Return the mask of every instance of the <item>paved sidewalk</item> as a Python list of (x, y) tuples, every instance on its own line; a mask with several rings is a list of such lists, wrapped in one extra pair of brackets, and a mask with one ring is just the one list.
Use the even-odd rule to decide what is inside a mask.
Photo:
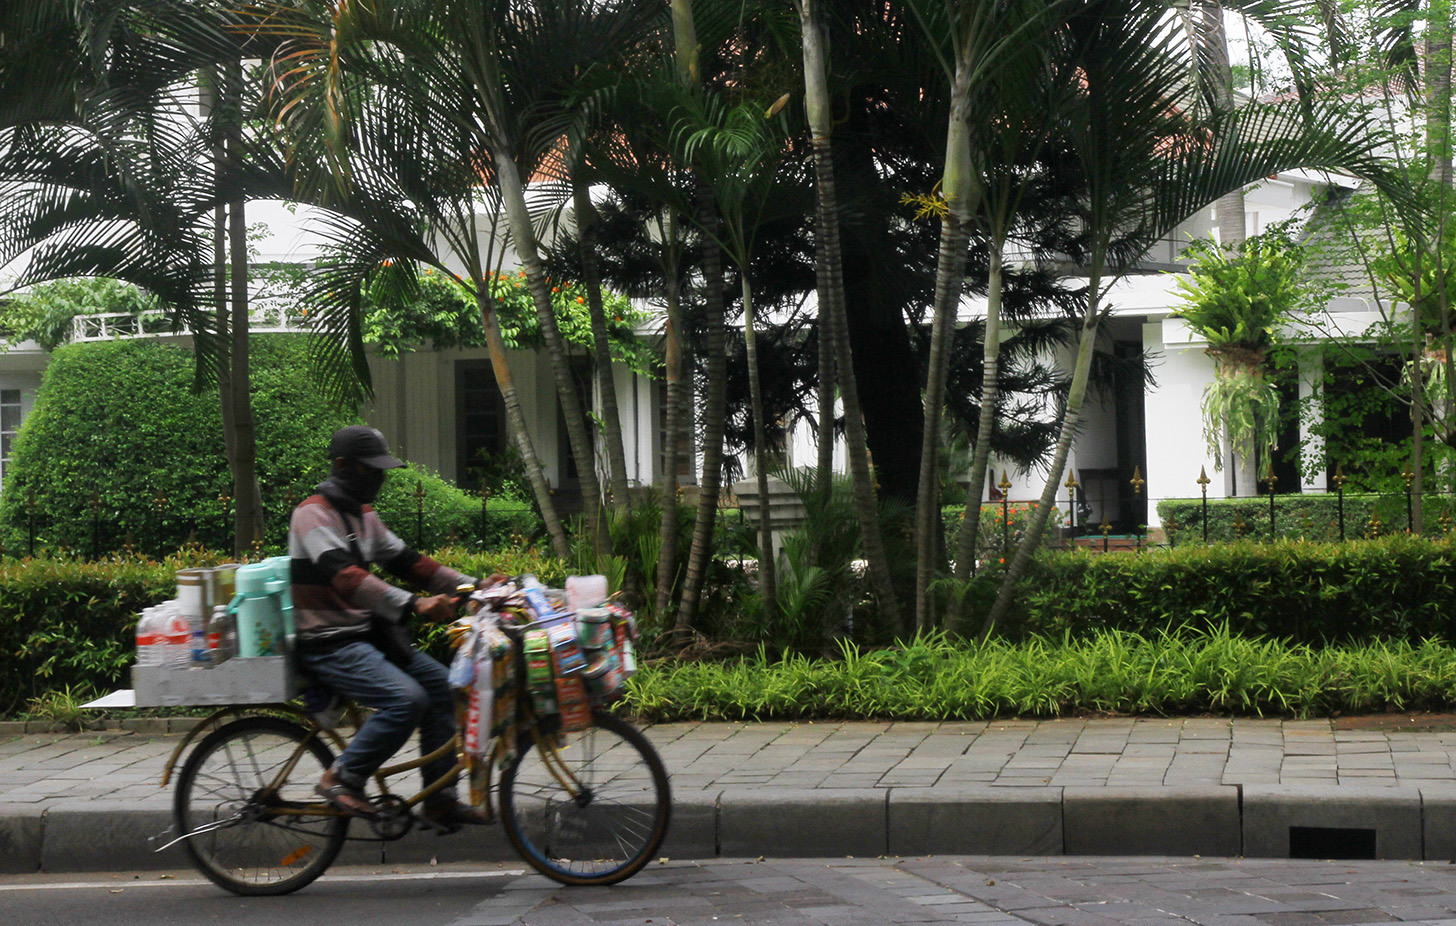
[[(696, 723), (655, 725), (647, 730), (673, 777), (675, 816), (665, 853), (672, 857), (960, 854), (1054, 855), (1135, 854), (1288, 857), (1295, 855), (1428, 859), (1456, 858), (1456, 732), (1344, 731), (1325, 721), (1128, 718), (974, 723)], [(0, 735), (0, 871), (71, 870), (179, 865), (177, 848), (152, 856), (146, 841), (168, 827), (171, 794), (157, 785), (180, 734), (110, 733)], [(510, 858), (499, 831), (441, 840), (412, 836), (386, 848), (388, 858)], [(377, 844), (357, 851), (379, 858)]]

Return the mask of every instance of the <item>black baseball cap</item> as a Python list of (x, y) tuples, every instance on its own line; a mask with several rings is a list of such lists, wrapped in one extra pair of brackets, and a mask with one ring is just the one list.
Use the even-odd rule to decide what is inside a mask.
[(330, 441), (328, 454), (330, 459), (344, 458), (357, 461), (378, 469), (389, 469), (403, 467), (404, 463), (389, 453), (383, 436), (378, 430), (362, 425), (346, 426), (335, 432)]

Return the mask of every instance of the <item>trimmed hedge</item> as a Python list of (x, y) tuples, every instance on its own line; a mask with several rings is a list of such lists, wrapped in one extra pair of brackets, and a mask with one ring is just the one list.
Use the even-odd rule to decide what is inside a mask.
[(174, 570), (183, 566), (179, 560), (164, 565), (136, 560), (113, 560), (91, 563), (62, 560), (0, 561), (0, 712), (11, 713), (46, 691), (70, 687), (86, 691), (124, 687), (127, 670), (134, 660), (135, 619), (141, 608), (173, 595), (175, 588)]
[(1271, 636), (1305, 642), (1439, 638), (1456, 642), (1456, 556), (1449, 541), (1398, 536), (1336, 545), (1284, 540), (1271, 543), (1244, 542), (1105, 554), (1077, 551), (1039, 557), (1020, 586), (1017, 612), (1022, 618), (1003, 627), (1004, 632), (1078, 636), (1113, 628), (1147, 635), (1180, 628), (1205, 629), (1226, 624), (1236, 634)]
[[(172, 556), (162, 561), (118, 557), (94, 563), (64, 559), (0, 560), (0, 715), (12, 713), (47, 691), (67, 688), (94, 693), (130, 686), (128, 671), (134, 660), (135, 625), (140, 609), (175, 595), (175, 570), (186, 567), (215, 565), (227, 560), (217, 553)], [(530, 549), (493, 553), (446, 547), (433, 553), (439, 560), (470, 575), (535, 573), (547, 584), (559, 587), (565, 580), (565, 564)], [(415, 630), (424, 647), (439, 657), (448, 653), (443, 626), (420, 626)]]
[[(1339, 498), (1335, 495), (1275, 495), (1274, 524), (1278, 538), (1339, 542)], [(1223, 543), (1241, 539), (1264, 540), (1269, 538), (1270, 528), (1269, 498), (1263, 496), (1254, 498), (1212, 499), (1208, 501), (1208, 541)], [(1344, 501), (1345, 539), (1369, 538), (1377, 535), (1371, 515), (1379, 519), (1379, 536), (1406, 532), (1409, 525), (1404, 494), (1386, 494), (1346, 493)], [(1166, 532), (1168, 522), (1174, 518), (1179, 528), (1170, 535), (1175, 543), (1200, 542), (1203, 536), (1203, 507), (1201, 499), (1160, 500), (1157, 510)], [(1428, 495), (1423, 502), (1425, 534), (1435, 537), (1443, 533), (1439, 520), (1443, 513), (1456, 518), (1456, 502), (1449, 496)], [(1244, 524), (1242, 538), (1235, 524), (1241, 517)]]
[[(129, 535), (141, 549), (155, 553), (177, 547), (193, 529), (204, 546), (231, 546), (230, 521), (223, 516), (218, 498), (230, 492), (231, 480), (224, 453), (220, 412), (215, 391), (194, 392), (194, 355), (179, 346), (146, 340), (75, 344), (54, 352), (33, 411), (18, 434), (0, 497), (0, 540), (8, 551), (27, 549), (27, 504), (34, 493), (38, 548), (90, 550), (93, 527), (93, 497), (99, 502), (103, 549), (118, 549)], [(308, 375), (306, 338), (278, 334), (253, 339), (253, 401), (257, 421), (258, 475), (265, 511), (267, 550), (281, 551), (293, 502), (307, 496), (327, 474), (326, 440), (333, 431), (360, 418), (324, 404)], [(481, 536), (480, 501), (420, 466), (392, 472), (377, 505), (386, 522), (411, 543), (433, 547), (452, 538), (474, 540)], [(486, 529), (493, 544), (506, 545), (514, 535), (534, 536), (541, 522), (525, 502), (493, 496)], [(416, 486), (424, 486), (423, 536), (416, 536)], [(166, 499), (161, 530), (154, 500), (159, 492)]]

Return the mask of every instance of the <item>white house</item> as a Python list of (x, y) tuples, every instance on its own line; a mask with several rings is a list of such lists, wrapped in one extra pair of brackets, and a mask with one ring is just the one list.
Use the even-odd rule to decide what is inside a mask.
[[(368, 360), (375, 396), (362, 410), (365, 420), (384, 431), (395, 453), (459, 483), (469, 482), (467, 471), (482, 450), (498, 454), (508, 446), (504, 405), (485, 348), (403, 351), (397, 359), (375, 355)], [(521, 349), (508, 354), (525, 415), (548, 481), (568, 499), (577, 486), (576, 462), (571, 456), (547, 356)], [(651, 484), (660, 450), (662, 388), (657, 382), (619, 367), (616, 376), (616, 396), (623, 424), (628, 480), (635, 484)], [(32, 409), (50, 355), (33, 341), (7, 345), (0, 353), (0, 481), (15, 432)], [(248, 204), (248, 221), (267, 225), (268, 234), (254, 243), (257, 264), (306, 264), (318, 258), (318, 242), (310, 233), (308, 211), (265, 201)], [(101, 341), (119, 337), (152, 337), (189, 343), (189, 336), (145, 331), (143, 320), (131, 315), (77, 317), (71, 342)], [(284, 305), (255, 298), (251, 313), (251, 329), (259, 334), (302, 331)]]
[[(1200, 470), (1210, 475), (1209, 498), (1232, 496), (1231, 474), (1217, 472), (1205, 448), (1200, 407), (1203, 389), (1213, 376), (1213, 363), (1196, 334), (1169, 313), (1178, 301), (1172, 286), (1180, 252), (1190, 241), (1214, 233), (1211, 208), (1153, 251), (1141, 273), (1127, 276), (1109, 292), (1104, 349), (1131, 356), (1144, 355), (1153, 367), (1155, 386), (1133, 378), (1090, 396), (1069, 464), (1093, 523), (1159, 526), (1155, 508), (1148, 500), (1197, 496)], [(385, 432), (400, 455), (460, 481), (478, 450), (501, 451), (506, 445), (504, 409), (485, 349), (406, 352), (397, 359), (371, 358), (375, 398), (365, 410), (365, 418)], [(551, 372), (545, 356), (519, 350), (510, 357), (535, 445), (552, 485), (570, 492), (575, 483), (575, 461), (570, 459)], [(663, 385), (620, 369), (615, 380), (623, 424), (629, 480), (638, 485), (652, 484), (660, 460)], [(1249, 235), (1297, 214), (1322, 186), (1353, 186), (1351, 179), (1296, 171), (1279, 174), (1246, 191), (1246, 225)], [(33, 344), (20, 344), (0, 355), (0, 480), (12, 435), (32, 406), (48, 357)], [(249, 217), (267, 222), (272, 233), (258, 244), (262, 262), (305, 262), (315, 255), (304, 221), (279, 205), (253, 204)], [(1360, 300), (1348, 299), (1330, 309), (1343, 331), (1362, 331), (1379, 318), (1378, 311)], [(1013, 501), (1037, 499), (1045, 482), (1042, 475), (992, 461), (995, 473), (1009, 472)], [(78, 319), (78, 340), (126, 336), (128, 319)], [(1322, 377), (1320, 351), (1312, 347), (1300, 365), (1300, 392), (1309, 395)], [(789, 463), (807, 463), (814, 459), (813, 433), (802, 427), (790, 435)], [(291, 330), (285, 316), (262, 307), (257, 330)], [(1306, 468), (1299, 489), (1323, 490), (1326, 475), (1318, 465)], [(967, 321), (985, 308), (969, 300), (961, 311)], [(1131, 490), (1135, 472), (1147, 481), (1141, 492)], [(1059, 507), (1068, 510), (1068, 489), (1058, 490)], [(1278, 490), (1293, 490), (1290, 479), (1282, 479)]]
[[(1144, 272), (1127, 276), (1107, 294), (1110, 316), (1104, 323), (1108, 350), (1147, 357), (1156, 383), (1149, 387), (1135, 380), (1091, 393), (1069, 462), (1069, 474), (1076, 477), (1090, 523), (1160, 527), (1155, 501), (1167, 498), (1197, 498), (1200, 494), (1199, 475), (1207, 472), (1209, 499), (1251, 494), (1247, 487), (1236, 493), (1231, 470), (1218, 471), (1205, 443), (1201, 406), (1204, 388), (1214, 377), (1214, 365), (1201, 336), (1171, 314), (1181, 300), (1174, 289), (1177, 255), (1192, 240), (1216, 235), (1212, 208), (1183, 226), (1151, 256)], [(1355, 188), (1352, 178), (1290, 170), (1245, 190), (1246, 233), (1258, 234), (1272, 224), (1301, 214), (1323, 187)], [(1318, 402), (1307, 403), (1299, 434), (1306, 459), (1296, 468), (1290, 466), (1277, 484), (1277, 491), (1324, 491), (1327, 479), (1321, 445), (1309, 435), (1319, 413)], [(1320, 329), (1347, 335), (1364, 333), (1383, 318), (1379, 305), (1358, 297), (1342, 297), (1331, 301)], [(1301, 400), (1317, 394), (1323, 379), (1322, 351), (1316, 342), (1300, 352), (1298, 389)], [(1013, 501), (1039, 498), (1046, 481), (1038, 471), (1018, 473), (1010, 467)], [(1070, 492), (1064, 484), (1058, 491), (1059, 508), (1067, 512)], [(1131, 485), (1135, 474), (1146, 481), (1139, 492)], [(1320, 331), (1303, 331), (1301, 335), (1319, 337)]]

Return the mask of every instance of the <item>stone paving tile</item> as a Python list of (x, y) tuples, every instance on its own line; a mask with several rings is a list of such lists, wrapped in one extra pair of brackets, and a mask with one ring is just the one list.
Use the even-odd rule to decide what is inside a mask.
[[(680, 789), (703, 791), (721, 785), (799, 787), (929, 787), (975, 783), (1006, 787), (1061, 785), (1155, 786), (1159, 784), (1342, 783), (1386, 786), (1404, 784), (1456, 791), (1456, 733), (1406, 733), (1402, 731), (1333, 731), (1328, 721), (1198, 718), (1074, 718), (1048, 721), (1024, 720), (966, 723), (674, 723), (647, 726)], [(0, 739), (0, 800), (29, 805), (52, 796), (107, 797), (157, 796), (156, 783), (178, 735), (111, 731), (102, 733), (8, 735)]]

